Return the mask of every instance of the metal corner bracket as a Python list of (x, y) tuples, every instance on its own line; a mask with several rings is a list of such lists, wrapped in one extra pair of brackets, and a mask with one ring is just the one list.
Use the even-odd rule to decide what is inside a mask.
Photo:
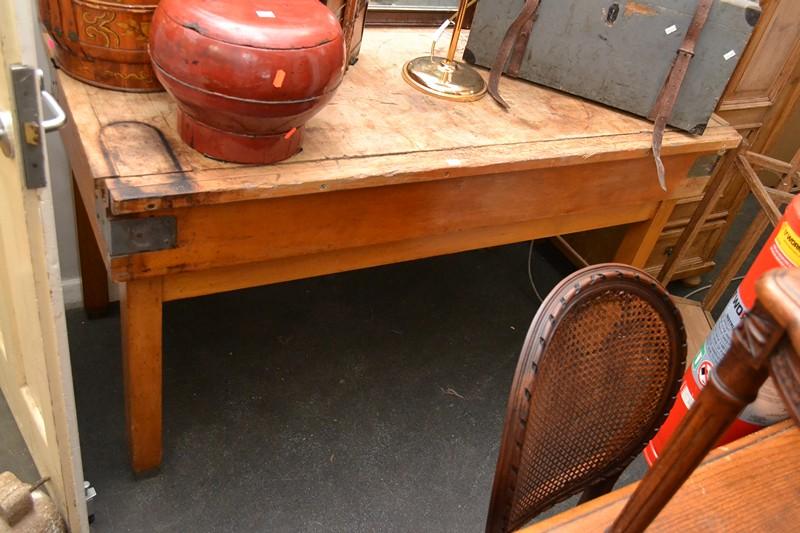
[(105, 191), (97, 189), (95, 200), (96, 216), (107, 246), (108, 252), (111, 258), (140, 253), (160, 251), (177, 247), (177, 219), (173, 216), (151, 216), (139, 218), (117, 218), (108, 216), (107, 207), (107, 197)]

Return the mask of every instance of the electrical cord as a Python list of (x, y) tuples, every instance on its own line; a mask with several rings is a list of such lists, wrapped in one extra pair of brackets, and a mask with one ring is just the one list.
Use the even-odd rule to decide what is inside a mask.
[[(535, 283), (532, 271), (533, 252), (535, 240), (531, 240), (529, 247), (527, 265), (527, 272), (530, 285), (534, 294), (540, 303), (542, 303), (543, 299)], [(706, 290), (710, 289), (713, 285), (709, 284), (698, 288), (690, 292), (683, 297), (688, 299)], [(739, 276), (732, 279), (729, 284), (734, 282), (743, 280), (745, 276)]]
[(527, 266), (527, 270), (528, 276), (532, 290), (541, 304), (543, 302), (543, 298), (539, 292), (534, 280), (532, 272), (532, 267), (533, 251), (535, 240), (531, 240), (529, 248)]
[[(684, 298), (690, 298), (695, 295), (709, 289), (713, 286), (710, 284), (698, 288), (685, 295)], [(743, 280), (745, 276), (739, 276), (732, 279), (729, 284), (734, 282)]]

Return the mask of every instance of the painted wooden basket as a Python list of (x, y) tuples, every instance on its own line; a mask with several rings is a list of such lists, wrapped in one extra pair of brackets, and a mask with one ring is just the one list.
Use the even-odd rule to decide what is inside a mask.
[(352, 65), (356, 63), (360, 51), (366, 19), (366, 14), (369, 4), (369, 0), (320, 0), (330, 8), (340, 21), (345, 37), (347, 52), (348, 64)]
[(90, 84), (106, 88), (140, 92), (163, 90), (153, 72), (147, 48), (151, 21), (159, 0), (39, 0), (40, 18), (56, 44), (55, 59), (60, 68), (72, 76)]

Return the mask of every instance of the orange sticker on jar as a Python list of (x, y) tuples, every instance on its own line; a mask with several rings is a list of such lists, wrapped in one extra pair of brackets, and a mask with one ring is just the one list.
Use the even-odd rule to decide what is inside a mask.
[(281, 69), (276, 72), (275, 77), (273, 83), (274, 87), (279, 88), (281, 88), (284, 82), (286, 76), (286, 72)]

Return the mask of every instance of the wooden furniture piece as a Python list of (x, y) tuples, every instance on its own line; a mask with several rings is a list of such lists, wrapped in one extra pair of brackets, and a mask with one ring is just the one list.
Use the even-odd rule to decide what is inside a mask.
[[(448, 6), (437, 6), (433, 5), (415, 6), (413, 2), (403, 2), (396, 5), (380, 3), (373, 1), (367, 10), (366, 23), (367, 27), (429, 27), (438, 28), (446, 18), (451, 17), (453, 21), (457, 13), (457, 1), (453, 2)], [(471, 1), (465, 16), (464, 29), (470, 28), (474, 15), (476, 4)]]
[(610, 491), (623, 470), (640, 453), (664, 421), (675, 400), (685, 366), (686, 336), (678, 310), (665, 290), (641, 270), (622, 265), (608, 264), (585, 268), (564, 279), (543, 302), (530, 327), (513, 380), (503, 432), (486, 529), (487, 533), (502, 533), (516, 529), (556, 503), (582, 492), (581, 503)]
[(739, 146), (739, 134), (717, 121), (700, 138), (671, 131), (665, 138), (664, 151), (669, 178), (669, 194), (659, 188), (650, 152), (651, 124), (603, 107), (513, 79), (504, 86), (506, 97), (515, 104), (515, 114), (502, 114), (490, 100), (455, 106), (421, 94), (401, 81), (403, 62), (429, 47), (428, 30), (367, 30), (358, 66), (350, 70), (332, 103), (308, 124), (304, 151), (288, 161), (272, 166), (238, 166), (205, 158), (179, 141), (173, 103), (167, 94), (126, 94), (93, 88), (58, 73), (60, 99), (70, 118), (63, 136), (70, 158), (78, 199), (86, 209), (78, 213), (84, 278), (84, 298), (91, 311), (103, 311), (106, 286), (99, 257), (120, 287), (127, 414), (133, 470), (142, 471), (158, 467), (162, 456), (161, 382), (162, 304), (167, 301), (621, 224), (631, 224), (615, 256), (618, 262), (643, 266), (677, 201), (700, 193), (688, 174), (700, 158)]
[[(785, 125), (800, 101), (800, 3), (795, 0), (761, 0), (762, 15), (751, 40), (717, 109), (718, 115), (741, 133), (753, 152), (768, 154), (778, 144)], [(730, 180), (720, 191), (709, 215), (690, 241), (675, 269), (674, 279), (694, 278), (715, 268), (714, 259), (726, 233), (740, 209), (748, 193), (746, 185), (740, 180)], [(682, 197), (667, 218), (662, 232), (656, 236), (652, 252), (644, 261), (645, 269), (655, 277), (672, 255), (677, 242), (704, 196), (703, 190), (708, 186), (712, 176), (729, 173), (735, 163), (732, 158), (712, 155), (695, 168), (692, 175), (695, 194)], [(627, 228), (618, 227), (582, 233), (565, 235), (555, 241), (576, 265), (602, 263), (613, 258), (608, 250), (614, 250), (624, 237)]]
[[(800, 452), (800, 429), (788, 421), (768, 428), (711, 452), (702, 465), (698, 467), (653, 522), (650, 530), (662, 533), (679, 533), (700, 531), (729, 532), (743, 531), (779, 533), (795, 533), (800, 522), (800, 507), (797, 503), (797, 495), (800, 490)], [(639, 485), (635, 483), (525, 528), (520, 533), (583, 533), (607, 531)]]
[[(671, 281), (684, 254), (710, 216), (720, 196), (731, 181), (740, 181), (745, 184), (745, 191), (753, 194), (761, 209), (745, 233), (741, 237), (729, 260), (716, 277), (702, 303), (702, 307), (707, 310), (713, 309), (758, 242), (768, 225), (776, 226), (783, 215), (778, 207), (789, 203), (800, 190), (800, 149), (796, 153), (790, 162), (784, 162), (743, 148), (730, 156), (735, 164), (730, 172), (716, 174), (709, 185), (705, 196), (696, 209), (676, 245), (673, 254), (665, 263), (658, 275), (659, 281), (665, 285)], [(776, 175), (777, 187), (766, 187), (756, 170)]]
[(366, 22), (367, 12), (369, 5), (369, 0), (322, 0), (339, 19), (345, 37), (347, 61), (349, 65), (353, 65), (357, 62), (363, 37)]
[(700, 302), (680, 297), (672, 296), (673, 301), (680, 312), (682, 317), (687, 336), (687, 363), (688, 365), (700, 350), (715, 323), (710, 313), (701, 307)]
[(52, 55), (58, 66), (79, 79), (97, 86), (129, 91), (158, 91), (162, 89), (153, 72), (148, 51), (149, 31), (154, 12), (159, 0), (116, 0), (94, 1), (72, 0), (38, 0), (40, 20), (56, 44)]
[[(734, 332), (731, 346), (724, 358), (713, 370), (709, 381), (669, 442), (667, 447), (640, 484), (613, 525), (611, 531), (630, 532), (644, 531), (714, 445), (745, 406), (754, 401), (761, 386), (771, 376), (796, 423), (800, 424), (800, 315), (800, 269), (772, 271), (762, 277), (757, 284), (757, 301), (752, 311), (746, 314)], [(771, 468), (771, 461), (764, 464), (764, 468)], [(798, 454), (796, 449), (785, 452)]]

